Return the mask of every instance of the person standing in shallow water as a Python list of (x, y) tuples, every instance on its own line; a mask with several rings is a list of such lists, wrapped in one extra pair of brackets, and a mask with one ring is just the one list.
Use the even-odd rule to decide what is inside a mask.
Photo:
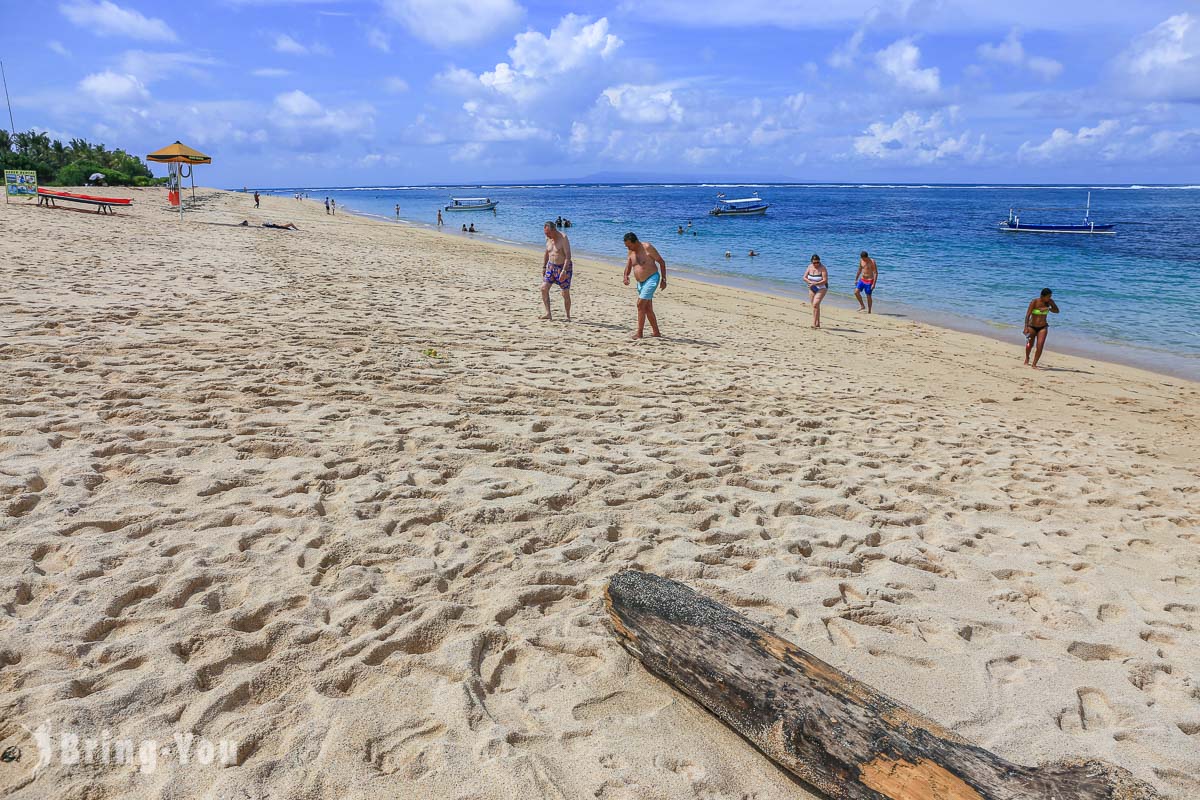
[(821, 303), (828, 290), (829, 280), (827, 268), (822, 264), (818, 255), (814, 254), (811, 258), (810, 263), (804, 275), (804, 280), (809, 286), (813, 315), (813, 321), (812, 328), (817, 329), (821, 328), (820, 319), (820, 311)]
[(661, 336), (653, 306), (653, 298), (656, 290), (666, 290), (666, 268), (665, 261), (654, 246), (647, 242), (640, 242), (635, 234), (631, 232), (624, 235), (624, 242), (627, 248), (628, 256), (623, 281), (625, 285), (629, 285), (631, 271), (635, 280), (638, 293), (637, 310), (637, 328), (631, 339), (637, 340), (643, 338), (644, 323), (649, 320), (653, 337)]
[[(1059, 309), (1052, 298), (1052, 290), (1048, 288), (1043, 288), (1038, 297), (1033, 299), (1028, 306), (1024, 324), (1024, 333), (1027, 339), (1024, 364), (1030, 366), (1034, 369), (1039, 369), (1038, 365), (1048, 333), (1048, 313), (1059, 313)], [(1029, 355), (1036, 345), (1031, 364)]]

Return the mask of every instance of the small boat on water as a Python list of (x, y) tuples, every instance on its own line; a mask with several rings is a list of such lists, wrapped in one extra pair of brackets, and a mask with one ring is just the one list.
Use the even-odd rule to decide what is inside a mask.
[(444, 207), (444, 210), (448, 212), (457, 211), (481, 211), (494, 210), (499, 202), (488, 198), (455, 198), (451, 197), (451, 204)]
[(724, 194), (717, 194), (717, 201), (718, 205), (708, 213), (713, 216), (734, 216), (763, 215), (769, 207), (766, 202), (759, 197), (756, 191), (751, 198), (727, 199)]
[(1115, 235), (1115, 224), (1098, 224), (1090, 218), (1090, 193), (1089, 191), (1083, 222), (1079, 224), (1058, 224), (1030, 223), (1021, 221), (1021, 212), (1026, 211), (1044, 212), (1049, 211), (1078, 211), (1078, 208), (1036, 208), (1024, 209), (1010, 208), (1009, 219), (999, 222), (999, 229), (1004, 232), (1047, 233), (1091, 234)]

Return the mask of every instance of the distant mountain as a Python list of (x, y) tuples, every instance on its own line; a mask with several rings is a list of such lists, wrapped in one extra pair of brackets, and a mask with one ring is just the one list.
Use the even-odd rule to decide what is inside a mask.
[(701, 176), (666, 173), (605, 171), (590, 174), (571, 181), (577, 183), (646, 183), (650, 184), (677, 183), (697, 184), (702, 183), (742, 184), (759, 183), (789, 183), (800, 182), (796, 179), (788, 177), (739, 176), (735, 177), (705, 175)]

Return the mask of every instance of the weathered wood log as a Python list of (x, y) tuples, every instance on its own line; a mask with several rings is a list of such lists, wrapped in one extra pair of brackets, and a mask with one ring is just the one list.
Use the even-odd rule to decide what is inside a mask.
[(700, 703), (776, 762), (835, 800), (1156, 800), (1155, 790), (1123, 769), (1103, 762), (1074, 760), (1028, 767), (1015, 764), (969, 742), (722, 605), (674, 581), (634, 570), (617, 574), (606, 589), (606, 603), (613, 630), (624, 647), (650, 671)]

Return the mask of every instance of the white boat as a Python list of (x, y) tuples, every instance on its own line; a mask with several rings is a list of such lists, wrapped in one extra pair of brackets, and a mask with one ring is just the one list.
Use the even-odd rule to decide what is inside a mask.
[(727, 199), (724, 194), (717, 194), (717, 201), (718, 205), (709, 212), (711, 216), (764, 215), (769, 205), (759, 197), (756, 191), (751, 198)]
[(457, 211), (481, 211), (494, 210), (499, 202), (486, 197), (484, 198), (451, 198), (451, 204), (444, 207), (444, 210), (448, 212)]

